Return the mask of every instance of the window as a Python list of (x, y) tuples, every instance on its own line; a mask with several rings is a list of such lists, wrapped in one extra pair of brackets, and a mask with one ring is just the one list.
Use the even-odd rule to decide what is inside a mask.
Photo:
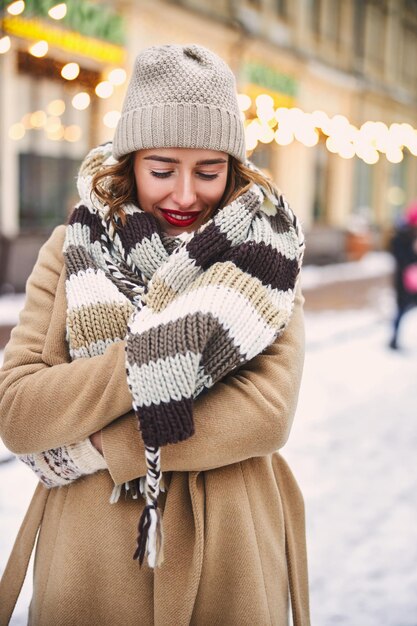
[(56, 156), (52, 157), (31, 153), (19, 154), (20, 223), (21, 232), (45, 231), (65, 222), (70, 211), (77, 201), (76, 178), (80, 165), (80, 160)]
[(399, 219), (403, 211), (406, 198), (406, 185), (409, 154), (405, 153), (404, 158), (401, 162), (396, 164), (390, 163), (389, 180), (387, 192), (387, 217), (389, 223), (393, 223)]
[(377, 70), (379, 74), (383, 75), (384, 64), (387, 18), (387, 9), (384, 1), (379, 2), (374, 2), (370, 3), (367, 9), (366, 22), (366, 55), (371, 63), (374, 70)]
[(289, 18), (289, 13), (288, 0), (275, 0), (276, 11), (279, 17), (280, 17), (285, 20)]
[(313, 33), (318, 36), (321, 31), (321, 20), (322, 4), (322, 0), (311, 0), (310, 2), (311, 22)]
[(329, 171), (329, 154), (323, 142), (319, 143), (315, 149), (314, 185), (313, 214), (313, 218), (315, 222), (323, 223), (327, 223), (327, 195)]
[(352, 212), (353, 216), (359, 216), (371, 223), (373, 221), (372, 216), (373, 194), (373, 178), (374, 166), (365, 163), (362, 159), (356, 158), (355, 161), (355, 176), (354, 199), (354, 204)]

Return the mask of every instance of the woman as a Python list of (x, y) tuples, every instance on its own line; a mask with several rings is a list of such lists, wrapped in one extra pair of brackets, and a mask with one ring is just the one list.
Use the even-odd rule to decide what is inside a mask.
[[(260, 173), (245, 163), (244, 132), (238, 108), (233, 75), (225, 63), (205, 47), (172, 45), (146, 49), (137, 58), (114, 141), (91, 152), (81, 167), (78, 182), (80, 201), (66, 226), (58, 227), (42, 249), (28, 284), (25, 309), (7, 347), (0, 382), (1, 435), (7, 446), (33, 467), (41, 479), (0, 588), (0, 600), (17, 591), (39, 525), (30, 624), (211, 625), (288, 624), (289, 592), (295, 626), (309, 624), (303, 502), (292, 474), (277, 451), (286, 441), (295, 410), (303, 362), (302, 296), (295, 290), (304, 246), (297, 221), (283, 198)], [(11, 601), (5, 599), (0, 617), (7, 623)]]

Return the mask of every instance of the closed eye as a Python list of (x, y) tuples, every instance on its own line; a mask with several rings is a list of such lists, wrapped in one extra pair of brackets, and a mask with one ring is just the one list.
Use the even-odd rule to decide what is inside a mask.
[(202, 172), (198, 172), (197, 174), (201, 179), (206, 180), (213, 180), (217, 178), (218, 176), (218, 174), (207, 174)]
[(151, 170), (151, 175), (158, 178), (168, 178), (172, 173), (172, 171), (159, 172)]

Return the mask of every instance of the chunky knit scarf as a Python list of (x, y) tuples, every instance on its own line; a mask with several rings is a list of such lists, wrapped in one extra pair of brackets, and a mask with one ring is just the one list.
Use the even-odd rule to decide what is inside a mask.
[(173, 239), (165, 236), (153, 216), (132, 205), (125, 206), (126, 222), (124, 227), (119, 220), (116, 229), (106, 217), (106, 209), (91, 192), (91, 178), (98, 169), (114, 162), (110, 156), (111, 144), (92, 150), (82, 165), (78, 181), (80, 200), (69, 219), (64, 246), (64, 254), (67, 272), (67, 338), (72, 359), (90, 357), (103, 353), (111, 343), (126, 339), (126, 375), (146, 452), (147, 476), (140, 483), (146, 504), (139, 523), (138, 545), (134, 556), (141, 564), (146, 554), (150, 567), (162, 564), (162, 524), (157, 500), (161, 487), (160, 447), (185, 440), (194, 434), (193, 404), (198, 395), (266, 349), (282, 333), (289, 321), (293, 308), (295, 288), (305, 244), (298, 223), (283, 196), (273, 196), (255, 185), (233, 202), (217, 211), (213, 218), (193, 233)]

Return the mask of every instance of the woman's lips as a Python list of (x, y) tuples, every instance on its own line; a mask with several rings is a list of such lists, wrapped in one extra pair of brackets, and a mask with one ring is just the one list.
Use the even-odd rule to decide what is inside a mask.
[(169, 211), (165, 209), (159, 208), (165, 220), (171, 225), (179, 227), (187, 227), (194, 223), (200, 215), (199, 211), (190, 212), (176, 211)]

